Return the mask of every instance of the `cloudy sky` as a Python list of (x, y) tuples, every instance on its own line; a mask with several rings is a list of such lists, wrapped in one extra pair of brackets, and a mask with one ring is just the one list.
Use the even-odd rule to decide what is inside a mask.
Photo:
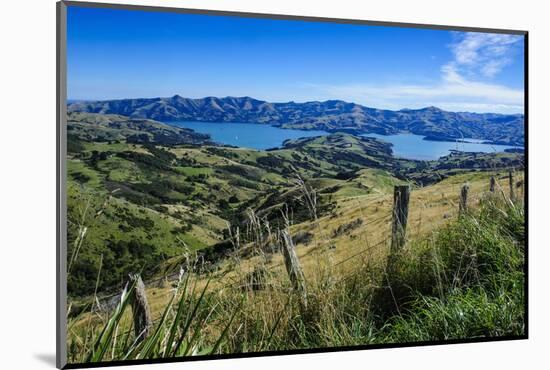
[(383, 109), (419, 108), (433, 106), (452, 111), (523, 113), (524, 81), (524, 36), (373, 26), (334, 24), (317, 22), (290, 21), (120, 10), (91, 9), (68, 7), (68, 99), (105, 99), (171, 96), (176, 94), (196, 98), (208, 96), (247, 96), (275, 102), (339, 99)]

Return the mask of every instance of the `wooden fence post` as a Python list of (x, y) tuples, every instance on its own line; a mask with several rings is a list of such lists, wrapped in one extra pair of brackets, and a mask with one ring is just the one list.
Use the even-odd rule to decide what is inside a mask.
[(401, 185), (399, 186), (394, 186), (393, 218), (392, 223), (392, 231), (391, 252), (392, 254), (400, 250), (405, 243), (406, 232), (408, 216), (408, 210), (410, 194), (410, 185)]
[(524, 180), (521, 180), (517, 182), (516, 185), (517, 190), (516, 195), (519, 199), (524, 199), (525, 195), (524, 190)]
[(133, 298), (131, 301), (132, 310), (133, 314), (134, 328), (136, 338), (136, 342), (140, 342), (151, 334), (153, 326), (152, 318), (145, 291), (145, 286), (140, 275), (134, 274), (136, 275), (130, 275), (130, 279), (135, 285)]
[(292, 239), (287, 230), (283, 230), (281, 233), (281, 237), (282, 253), (284, 258), (285, 266), (294, 289), (301, 295), (302, 304), (307, 307), (307, 294), (305, 281), (305, 277), (299, 262)]
[(515, 199), (514, 185), (513, 176), (513, 172), (511, 171), (509, 171), (509, 188), (510, 194), (509, 192), (510, 200), (513, 202)]
[(459, 209), (459, 213), (462, 214), (466, 212), (468, 207), (467, 203), (468, 199), (469, 186), (468, 184), (464, 184), (461, 188), (460, 196)]
[(495, 185), (496, 181), (494, 177), (495, 176), (491, 176), (490, 181), (489, 191), (493, 193), (495, 192)]

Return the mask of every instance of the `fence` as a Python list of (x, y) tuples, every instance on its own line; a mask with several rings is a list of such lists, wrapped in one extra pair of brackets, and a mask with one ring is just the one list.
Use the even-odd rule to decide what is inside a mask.
[[(408, 185), (394, 186), (393, 203), (390, 214), (362, 223), (364, 227), (391, 219), (391, 232), (373, 243), (370, 243), (359, 251), (332, 263), (332, 267), (342, 266), (389, 243), (388, 272), (391, 268), (391, 257), (399, 252), (407, 244), (407, 236), (410, 219), (409, 215), (411, 194), (415, 191)], [(271, 271), (284, 266), (289, 279), (290, 287), (287, 291), (295, 293), (300, 300), (302, 307), (306, 308), (308, 299), (308, 289), (306, 277), (301, 261), (296, 252), (296, 246), (289, 231), (285, 229), (280, 231), (277, 238), (283, 262), (271, 266), (266, 270)], [(514, 181), (514, 174), (511, 170), (504, 179), (508, 181), (508, 196), (499, 182), (502, 178), (490, 177), (486, 190), (474, 195), (469, 184), (458, 185), (458, 205), (450, 202), (459, 216), (466, 214), (476, 201), (480, 200), (488, 194), (499, 194), (512, 203), (524, 194), (524, 180)], [(181, 272), (161, 277), (150, 281), (144, 284), (139, 276), (132, 276), (136, 287), (131, 307), (134, 314), (134, 325), (137, 337), (144, 338), (148, 335), (153, 324), (149, 307), (145, 293), (145, 286), (156, 286), (161, 282), (170, 282), (181, 278)], [(96, 300), (98, 309), (109, 311), (120, 299), (120, 294), (113, 294)], [(223, 285), (220, 289), (234, 287), (247, 289), (252, 287), (240, 279)], [(456, 190), (457, 184), (438, 188), (439, 191)], [(344, 276), (336, 282), (341, 283), (354, 275)]]

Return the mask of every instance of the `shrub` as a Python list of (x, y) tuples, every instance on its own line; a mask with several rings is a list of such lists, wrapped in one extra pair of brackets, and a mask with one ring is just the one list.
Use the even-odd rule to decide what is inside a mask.
[(380, 299), (378, 309), (390, 314), (392, 323), (388, 335), (389, 341), (434, 340), (457, 338), (468, 338), (481, 336), (520, 335), (524, 329), (524, 282), (523, 265), (524, 261), (523, 208), (487, 198), (483, 203), (479, 212), (464, 215), (439, 231), (433, 240), (413, 245), (398, 256), (393, 262), (389, 277), (395, 308), (403, 315), (397, 315), (388, 303), (389, 297), (382, 295), (387, 301)]

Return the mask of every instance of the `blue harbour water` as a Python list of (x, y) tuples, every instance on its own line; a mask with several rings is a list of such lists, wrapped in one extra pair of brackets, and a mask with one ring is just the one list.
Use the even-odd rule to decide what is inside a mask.
[(314, 130), (283, 129), (265, 124), (241, 123), (225, 123), (197, 122), (178, 121), (169, 123), (172, 125), (192, 129), (197, 132), (202, 133), (209, 134), (213, 141), (224, 144), (260, 150), (281, 147), (283, 142), (288, 139), (296, 139), (304, 137), (310, 137), (328, 135), (326, 131)]
[[(178, 121), (169, 123), (176, 126), (192, 129), (197, 132), (211, 135), (212, 140), (219, 143), (241, 147), (262, 150), (272, 148), (281, 147), (285, 140), (326, 135), (330, 133), (319, 130), (284, 129), (265, 124), (239, 123), (223, 123)], [(406, 134), (389, 135), (368, 134), (364, 137), (372, 137), (393, 144), (392, 148), (395, 156), (409, 159), (424, 160), (434, 160), (449, 154), (453, 150), (472, 152), (502, 152), (506, 149), (517, 147), (502, 145), (484, 144), (480, 140), (470, 139), (464, 139), (465, 142), (427, 141), (422, 135)]]
[(434, 160), (449, 154), (452, 150), (456, 150), (466, 152), (482, 152), (486, 153), (495, 152), (502, 152), (507, 149), (518, 148), (513, 146), (502, 145), (484, 144), (481, 140), (471, 139), (463, 139), (464, 142), (433, 141), (425, 140), (423, 136), (411, 134), (400, 134), (387, 136), (375, 134), (368, 134), (363, 136), (376, 138), (383, 141), (393, 144), (392, 148), (394, 156), (410, 159), (423, 160)]

